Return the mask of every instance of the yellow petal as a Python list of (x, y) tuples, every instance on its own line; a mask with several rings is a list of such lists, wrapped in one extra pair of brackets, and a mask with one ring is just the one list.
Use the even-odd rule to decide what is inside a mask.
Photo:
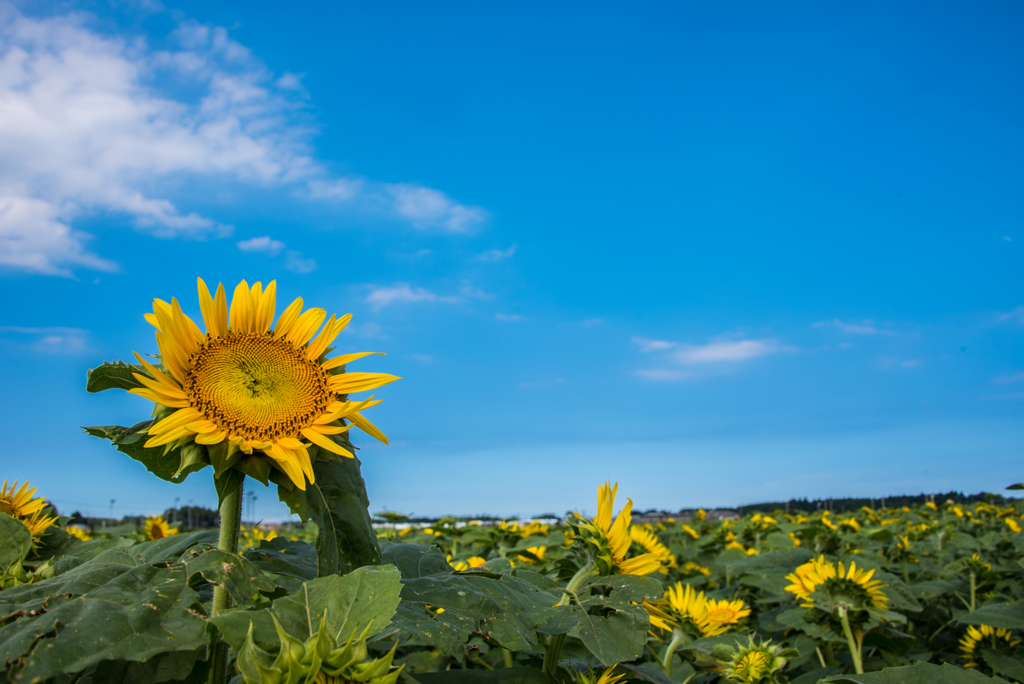
[(332, 377), (329, 382), (330, 389), (339, 394), (346, 394), (378, 388), (402, 378), (390, 374), (372, 373), (344, 373)]
[(180, 389), (180, 385), (175, 381), (159, 369), (145, 360), (142, 356), (135, 352), (133, 352), (136, 358), (149, 374), (152, 378), (165, 385), (170, 389)]
[[(221, 314), (227, 312), (221, 312), (217, 302), (211, 296), (206, 284), (201, 278), (197, 278), (197, 282), (201, 311), (208, 334), (212, 337), (222, 337), (226, 336), (227, 330), (227, 325), (226, 314), (222, 318)], [(224, 286), (220, 285), (218, 291), (218, 298), (222, 295)]]
[(187, 399), (172, 399), (162, 394), (158, 394), (147, 388), (133, 388), (128, 392), (145, 398), (155, 403), (172, 408), (186, 408), (189, 404)]
[(310, 345), (306, 354), (306, 358), (310, 360), (317, 359), (336, 338), (341, 331), (351, 319), (352, 314), (347, 314), (340, 319), (336, 320), (334, 314), (317, 337)]
[(251, 316), (249, 311), (250, 291), (248, 284), (244, 279), (236, 287), (233, 296), (230, 309), (230, 328), (237, 332), (250, 332), (250, 326)]
[(281, 315), (275, 327), (274, 338), (280, 338), (289, 333), (296, 322), (299, 318), (302, 311), (303, 301), (301, 297), (292, 302)]
[(321, 366), (324, 370), (330, 370), (342, 366), (369, 355), (385, 355), (384, 353), (372, 352), (362, 352), (343, 355), (326, 360)]
[(210, 433), (198, 434), (195, 440), (196, 444), (212, 445), (220, 443), (226, 440), (228, 434), (224, 431), (215, 431)]
[(324, 435), (310, 428), (302, 428), (301, 434), (315, 444), (336, 454), (347, 457), (352, 458), (355, 456)]
[(326, 317), (326, 311), (318, 308), (314, 308), (308, 310), (301, 315), (296, 323), (284, 338), (296, 346), (302, 346), (311, 339)]
[(276, 281), (271, 281), (268, 285), (266, 289), (259, 298), (256, 313), (256, 325), (255, 332), (262, 334), (268, 331), (273, 322), (273, 319), (276, 307)]
[(366, 433), (384, 444), (389, 444), (388, 438), (373, 424), (359, 413), (353, 413), (347, 417), (350, 421)]

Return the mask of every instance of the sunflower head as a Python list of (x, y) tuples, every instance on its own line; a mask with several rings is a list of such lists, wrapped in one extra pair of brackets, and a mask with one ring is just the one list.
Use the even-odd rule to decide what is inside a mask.
[(787, 662), (799, 654), (793, 649), (784, 649), (779, 645), (772, 645), (769, 640), (758, 644), (751, 636), (748, 643), (742, 646), (737, 642), (737, 648), (726, 645), (715, 646), (712, 653), (720, 662), (722, 675), (726, 681), (742, 684), (765, 684), (788, 680), (780, 675)]
[(791, 574), (785, 578), (793, 583), (784, 589), (797, 597), (805, 608), (813, 608), (817, 607), (830, 612), (839, 607), (855, 611), (862, 611), (871, 608), (885, 609), (889, 600), (882, 590), (883, 586), (879, 580), (872, 579), (875, 570), (858, 569), (855, 562), (850, 562), (848, 569), (843, 562), (833, 563), (820, 556), (800, 566)]
[(580, 672), (578, 675), (577, 684), (617, 684), (625, 677), (625, 673), (619, 674), (614, 674), (615, 664), (602, 672), (599, 676), (592, 671), (588, 673)]
[(979, 668), (977, 648), (980, 644), (983, 648), (987, 646), (992, 649), (1009, 650), (1017, 646), (1022, 641), (1014, 639), (1011, 631), (1003, 628), (995, 628), (985, 624), (977, 626), (969, 626), (964, 636), (960, 641), (960, 658), (967, 661), (962, 665), (966, 668)]
[(164, 447), (165, 451), (183, 449), (179, 474), (213, 464), (216, 478), (232, 467), (265, 483), (271, 480), (288, 489), (303, 488), (315, 479), (311, 462), (317, 458), (354, 457), (343, 435), (354, 425), (386, 444), (388, 439), (360, 413), (379, 403), (372, 398), (357, 402), (347, 400), (350, 393), (374, 389), (398, 378), (387, 374), (345, 372), (345, 365), (370, 354), (356, 353), (327, 358), (329, 346), (350, 321), (351, 315), (328, 317), (323, 309), (303, 309), (303, 299), (295, 299), (275, 321), (276, 283), (248, 285), (244, 280), (236, 287), (229, 307), (223, 284), (212, 294), (200, 278), (197, 292), (206, 332), (184, 313), (177, 300), (154, 300), (153, 313), (144, 316), (156, 330), (159, 364), (152, 364), (136, 353), (140, 365), (133, 374), (138, 386), (128, 391), (155, 402), (154, 419), (147, 429), (146, 447)]
[(179, 534), (178, 528), (172, 528), (162, 516), (156, 516), (147, 518), (144, 526), (147, 540), (152, 541)]
[(44, 532), (58, 521), (58, 515), (48, 515), (45, 509), (48, 505), (45, 497), (33, 498), (37, 488), (31, 488), (27, 480), (19, 489), (17, 480), (9, 487), (6, 479), (0, 489), (0, 512), (20, 521), (28, 527), (32, 536), (33, 544), (39, 542)]
[(677, 559), (648, 527), (633, 526), (629, 530), (631, 539), (634, 545), (645, 553), (653, 554), (661, 564), (657, 571), (666, 575), (670, 569), (679, 567)]
[(662, 567), (663, 561), (659, 555), (651, 552), (627, 558), (633, 539), (630, 529), (632, 518), (632, 501), (628, 498), (626, 504), (614, 519), (612, 514), (618, 485), (607, 482), (599, 487), (597, 513), (591, 520), (577, 512), (570, 515), (566, 521), (570, 528), (566, 535), (567, 542), (576, 547), (577, 551), (594, 563), (595, 568), (600, 577), (618, 573), (644, 576), (657, 571)]
[(64, 528), (65, 531), (71, 536), (81, 541), (90, 541), (93, 537), (88, 533), (87, 529), (76, 525), (72, 525)]

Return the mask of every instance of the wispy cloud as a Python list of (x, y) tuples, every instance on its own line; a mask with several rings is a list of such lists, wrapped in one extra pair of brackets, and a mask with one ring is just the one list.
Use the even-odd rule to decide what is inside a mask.
[(9, 333), (19, 336), (25, 336), (32, 341), (28, 345), (35, 351), (53, 354), (74, 354), (89, 351), (90, 347), (88, 341), (89, 331), (84, 329), (68, 327), (38, 327), (0, 326), (0, 334)]
[(434, 293), (422, 288), (413, 288), (407, 283), (396, 283), (392, 285), (373, 288), (366, 298), (366, 303), (376, 310), (396, 304), (407, 304), (423, 302), (436, 302), (444, 300)]
[(497, 313), (495, 316), (496, 319), (503, 322), (520, 322), (526, 319), (518, 314), (511, 314)]
[(1024, 323), (1024, 305), (1021, 305), (1008, 312), (1000, 313), (995, 316), (998, 322), (1011, 322)]
[(494, 262), (499, 261), (513, 257), (517, 250), (518, 246), (514, 244), (505, 250), (495, 249), (488, 250), (473, 257), (474, 260), (488, 262)]
[(678, 345), (676, 342), (661, 340), (654, 340), (641, 337), (633, 337), (631, 341), (639, 346), (642, 353), (646, 353), (654, 351), (661, 351), (671, 349)]
[(201, 239), (228, 235), (233, 227), (180, 206), (169, 198), (172, 178), (285, 190), (297, 197), (331, 203), (340, 209), (388, 215), (417, 228), (465, 233), (476, 229), (487, 219), (484, 209), (459, 203), (438, 190), (411, 183), (378, 183), (357, 176), (338, 178), (314, 157), (309, 142), (312, 131), (305, 108), (308, 95), (295, 74), (277, 76), (224, 29), (184, 20), (170, 36), (165, 49), (151, 48), (141, 36), (112, 37), (92, 29), (91, 16), (81, 12), (42, 18), (24, 16), (8, 3), (0, 14), (0, 234), (0, 266), (24, 272), (71, 277), (74, 267), (114, 272), (118, 265), (88, 249), (91, 236), (73, 227), (79, 218), (102, 212), (125, 217), (139, 230), (158, 237)]
[(872, 322), (866, 320), (860, 323), (846, 323), (837, 318), (830, 321), (822, 321), (814, 323), (812, 327), (819, 328), (829, 326), (834, 327), (842, 333), (846, 334), (863, 335), (875, 335), (890, 336), (896, 333), (890, 330), (881, 329), (872, 324)]
[[(284, 242), (274, 239), (269, 236), (260, 236), (237, 242), (237, 246), (241, 251), (249, 253), (262, 253), (271, 256), (278, 256), (287, 246)], [(284, 252), (285, 256), (284, 268), (299, 274), (307, 274), (317, 269), (316, 260), (304, 258), (302, 252), (295, 250), (288, 250)]]
[(672, 360), (680, 364), (700, 364), (726, 362), (737, 362), (777, 353), (785, 349), (774, 339), (755, 340), (717, 341), (704, 345), (680, 345), (671, 355)]
[(647, 380), (657, 382), (676, 382), (684, 380), (694, 379), (697, 375), (693, 372), (670, 369), (658, 368), (652, 369), (642, 369), (634, 372), (635, 375)]
[(277, 256), (286, 247), (286, 243), (273, 239), (269, 236), (260, 236), (237, 242), (236, 244), (239, 249), (244, 252), (255, 252), (268, 254), (272, 256)]
[(993, 379), (993, 383), (998, 384), (1007, 384), (1019, 382), (1024, 382), (1024, 371), (1007, 375), (999, 376)]
[(560, 377), (557, 377), (550, 380), (541, 381), (525, 382), (520, 383), (519, 386), (526, 389), (557, 386), (564, 383), (564, 379)]

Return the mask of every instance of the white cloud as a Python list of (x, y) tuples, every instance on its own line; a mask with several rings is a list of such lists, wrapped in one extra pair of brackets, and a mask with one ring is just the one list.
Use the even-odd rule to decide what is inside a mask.
[(83, 329), (67, 327), (38, 327), (0, 326), (0, 333), (11, 333), (32, 337), (31, 348), (36, 351), (55, 354), (71, 354), (89, 351), (88, 337), (89, 331)]
[(675, 347), (678, 343), (674, 342), (661, 340), (653, 340), (641, 337), (633, 337), (631, 341), (639, 346), (642, 353), (646, 353), (654, 351), (664, 351)]
[(635, 375), (650, 381), (661, 382), (673, 382), (690, 379), (695, 376), (692, 372), (669, 369), (643, 369), (635, 371)]
[(423, 288), (413, 288), (407, 283), (396, 283), (390, 286), (374, 287), (365, 300), (373, 309), (377, 310), (395, 304), (406, 304), (424, 302), (432, 302), (445, 301), (441, 297)]
[(435, 359), (429, 355), (419, 354), (415, 354), (410, 356), (412, 359), (422, 363), (432, 363)]
[(1024, 305), (1021, 305), (1008, 312), (997, 314), (997, 321), (1002, 322), (1011, 321), (1020, 323), (1024, 323)]
[(1019, 372), (1013, 374), (1000, 376), (993, 379), (993, 382), (997, 384), (1008, 384), (1018, 382), (1024, 382), (1024, 372)]
[(302, 253), (295, 250), (287, 250), (286, 257), (285, 268), (299, 274), (304, 274), (312, 272), (317, 268), (316, 260), (303, 258)]
[(274, 256), (278, 255), (286, 246), (286, 244), (278, 240), (273, 239), (269, 236), (260, 236), (237, 242), (237, 247), (244, 252), (254, 252), (265, 253)]
[(308, 144), (311, 127), (300, 118), (306, 97), (299, 76), (287, 73), (277, 78), (246, 48), (230, 38), (226, 30), (185, 21), (170, 35), (170, 48), (157, 51), (139, 37), (112, 37), (91, 29), (89, 16), (81, 13), (37, 19), (21, 15), (12, 5), (0, 5), (0, 266), (36, 273), (68, 276), (74, 267), (113, 271), (116, 265), (84, 248), (90, 236), (72, 227), (77, 219), (107, 213), (127, 217), (138, 229), (158, 237), (206, 238), (230, 234), (231, 226), (182, 208), (168, 198), (169, 188), (185, 181), (214, 181), (289, 189), (302, 197), (341, 203), (345, 209), (391, 215), (416, 227), (471, 233), (487, 218), (483, 209), (458, 203), (440, 191), (410, 183), (377, 183), (359, 177), (335, 178), (313, 157)]
[(889, 336), (895, 333), (889, 330), (880, 329), (873, 325), (870, 321), (864, 321), (860, 324), (852, 323), (845, 323), (837, 318), (831, 321), (823, 321), (814, 323), (812, 327), (823, 327), (829, 325), (836, 327), (841, 332), (845, 334), (870, 335), (878, 335)]
[(496, 319), (503, 322), (520, 322), (524, 320), (524, 317), (518, 314), (509, 314), (497, 313), (495, 316)]
[(721, 362), (736, 362), (768, 355), (783, 351), (777, 340), (771, 339), (756, 340), (717, 341), (704, 345), (680, 345), (678, 349), (671, 354), (672, 360), (680, 364), (699, 364)]
[(510, 258), (515, 255), (518, 247), (517, 245), (513, 244), (507, 250), (495, 249), (488, 250), (474, 257), (475, 260), (489, 262), (495, 262)]

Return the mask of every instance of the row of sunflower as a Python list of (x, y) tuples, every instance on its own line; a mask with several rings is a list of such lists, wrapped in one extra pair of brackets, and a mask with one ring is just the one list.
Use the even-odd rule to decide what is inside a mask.
[[(151, 416), (134, 425), (85, 428), (171, 484), (210, 466), (219, 501), (219, 530), (180, 532), (161, 519), (148, 520), (144, 534), (117, 536), (68, 526), (27, 483), (4, 484), (0, 496), (0, 682), (185, 682), (287, 684), (455, 684), (459, 682), (534, 684), (859, 682), (1024, 682), (1019, 633), (1024, 628), (1021, 505), (1000, 502), (790, 514), (779, 511), (717, 521), (704, 514), (634, 525), (632, 500), (618, 501), (618, 484), (600, 485), (594, 516), (572, 511), (562, 521), (511, 521), (486, 526), (448, 518), (427, 527), (373, 527), (356, 447), (349, 439), (353, 428), (387, 445), (388, 438), (363, 414), (381, 400), (351, 397), (399, 379), (384, 373), (347, 371), (370, 352), (330, 355), (348, 321), (296, 299), (277, 316), (277, 284), (239, 283), (230, 302), (222, 284), (213, 291), (197, 281), (201, 329), (177, 299), (157, 300), (145, 318), (155, 329), (158, 352), (133, 364), (107, 363), (89, 372), (87, 391), (122, 389), (151, 402)], [(278, 536), (240, 525), (243, 483), (249, 480), (276, 486), (279, 498), (316, 531), (315, 539)]]

